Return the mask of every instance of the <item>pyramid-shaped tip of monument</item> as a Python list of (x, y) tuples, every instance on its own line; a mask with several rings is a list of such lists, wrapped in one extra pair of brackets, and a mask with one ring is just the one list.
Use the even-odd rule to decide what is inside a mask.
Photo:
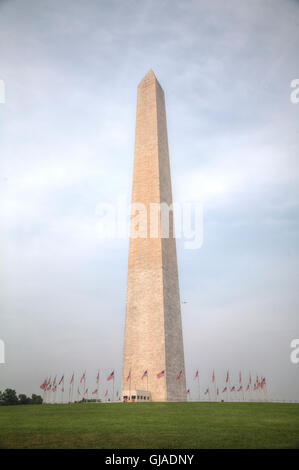
[(156, 78), (156, 77), (152, 69), (150, 69), (146, 74), (143, 79), (145, 80), (149, 79)]
[(148, 81), (153, 79), (157, 80), (157, 79), (152, 69), (150, 69), (145, 75), (141, 81), (140, 83)]

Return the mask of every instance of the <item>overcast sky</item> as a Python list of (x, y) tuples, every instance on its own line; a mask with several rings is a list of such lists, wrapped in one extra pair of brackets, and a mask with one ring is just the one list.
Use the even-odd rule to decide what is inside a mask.
[(298, 78), (299, 2), (294, 0), (275, 1), (138, 0), (0, 0), (0, 79), (5, 81), (5, 104), (0, 104), (0, 214), (1, 218), (0, 317), (0, 337), (6, 345), (6, 363), (0, 366), (0, 390), (11, 387), (25, 393), (40, 392), (39, 386), (46, 376), (80, 374), (86, 368), (88, 388), (94, 389), (96, 372), (100, 368), (102, 394), (107, 389), (106, 375), (115, 368), (117, 390), (120, 382), (125, 312), (128, 240), (103, 240), (98, 237), (96, 206), (102, 202), (115, 202), (120, 196), (130, 199), (132, 176), (137, 84), (151, 67), (165, 91), (173, 191), (175, 201), (202, 201), (204, 213), (204, 243), (199, 250), (185, 250), (182, 240), (177, 242), (181, 299), (188, 302), (182, 306), (187, 384), (194, 399), (196, 395), (194, 372), (199, 367), (202, 389), (210, 386), (213, 367), (220, 389), (224, 386), (226, 368), (230, 369), (232, 383), (236, 384), (239, 369), (247, 382), (249, 373), (266, 376), (271, 399), (299, 400), (299, 365), (290, 364), (290, 340), (299, 337), (298, 305), (299, 173), (299, 105), (291, 102), (291, 80)]

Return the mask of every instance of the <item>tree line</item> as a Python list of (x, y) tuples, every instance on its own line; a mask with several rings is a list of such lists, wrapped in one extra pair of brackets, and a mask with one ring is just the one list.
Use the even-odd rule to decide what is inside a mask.
[(32, 396), (28, 398), (25, 394), (21, 394), (17, 395), (16, 391), (12, 389), (8, 388), (2, 392), (0, 390), (0, 406), (13, 405), (37, 404), (42, 404), (43, 401), (41, 396), (40, 395), (32, 394)]

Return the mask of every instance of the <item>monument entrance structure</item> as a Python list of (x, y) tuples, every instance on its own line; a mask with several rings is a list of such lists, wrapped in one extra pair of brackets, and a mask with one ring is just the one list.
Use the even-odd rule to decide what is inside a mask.
[[(134, 159), (128, 268), (126, 310), (122, 379), (122, 401), (131, 401), (134, 395), (136, 401), (186, 401), (186, 384), (179, 289), (176, 244), (174, 234), (171, 181), (164, 92), (151, 69), (138, 85)], [(169, 234), (166, 233), (162, 207), (170, 209), (167, 215)], [(153, 227), (153, 219), (158, 223)]]

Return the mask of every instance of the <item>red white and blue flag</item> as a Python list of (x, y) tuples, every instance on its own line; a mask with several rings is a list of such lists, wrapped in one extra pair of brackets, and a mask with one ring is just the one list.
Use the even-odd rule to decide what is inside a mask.
[(58, 384), (59, 386), (64, 380), (64, 374), (63, 374)]
[(243, 389), (242, 384), (238, 389), (237, 391), (239, 392)]
[(208, 387), (204, 393), (205, 395), (209, 394), (209, 389)]
[(46, 381), (42, 382), (44, 383), (40, 385), (40, 388), (43, 390), (45, 390), (47, 386), (47, 382), (48, 384), (47, 379), (44, 380)]
[(148, 372), (149, 371), (145, 370), (141, 378), (143, 381), (143, 378), (148, 376)]
[(81, 384), (84, 379), (85, 381), (86, 375), (85, 377), (85, 372), (84, 372), (80, 380), (80, 382)]
[(197, 369), (194, 379), (199, 378), (199, 372)]
[(104, 396), (105, 398), (108, 394), (108, 390), (107, 389)]
[(128, 375), (126, 379), (126, 381), (130, 381), (129, 380), (131, 377), (131, 370), (130, 370)]
[(74, 380), (74, 372), (71, 378), (70, 385), (73, 384)]
[(162, 370), (161, 372), (157, 374), (157, 378), (160, 379), (160, 378), (165, 376), (165, 370)]
[(226, 381), (227, 384), (229, 381), (229, 370), (227, 370)]
[(113, 370), (107, 378), (107, 381), (109, 381), (113, 379), (114, 379), (114, 372)]
[(226, 392), (227, 391), (227, 387), (225, 387), (222, 391), (222, 393)]
[(187, 392), (185, 393), (190, 394), (190, 389), (187, 389)]
[(99, 384), (99, 371), (96, 378), (96, 383)]
[(235, 386), (233, 386), (230, 390), (231, 392), (234, 391), (235, 391)]
[(94, 390), (92, 393), (93, 395), (97, 394), (98, 390), (98, 389)]
[(215, 374), (213, 369), (212, 379), (212, 383), (216, 382), (215, 381)]
[(179, 380), (182, 376), (183, 375), (182, 370), (181, 370), (177, 376), (177, 380)]

